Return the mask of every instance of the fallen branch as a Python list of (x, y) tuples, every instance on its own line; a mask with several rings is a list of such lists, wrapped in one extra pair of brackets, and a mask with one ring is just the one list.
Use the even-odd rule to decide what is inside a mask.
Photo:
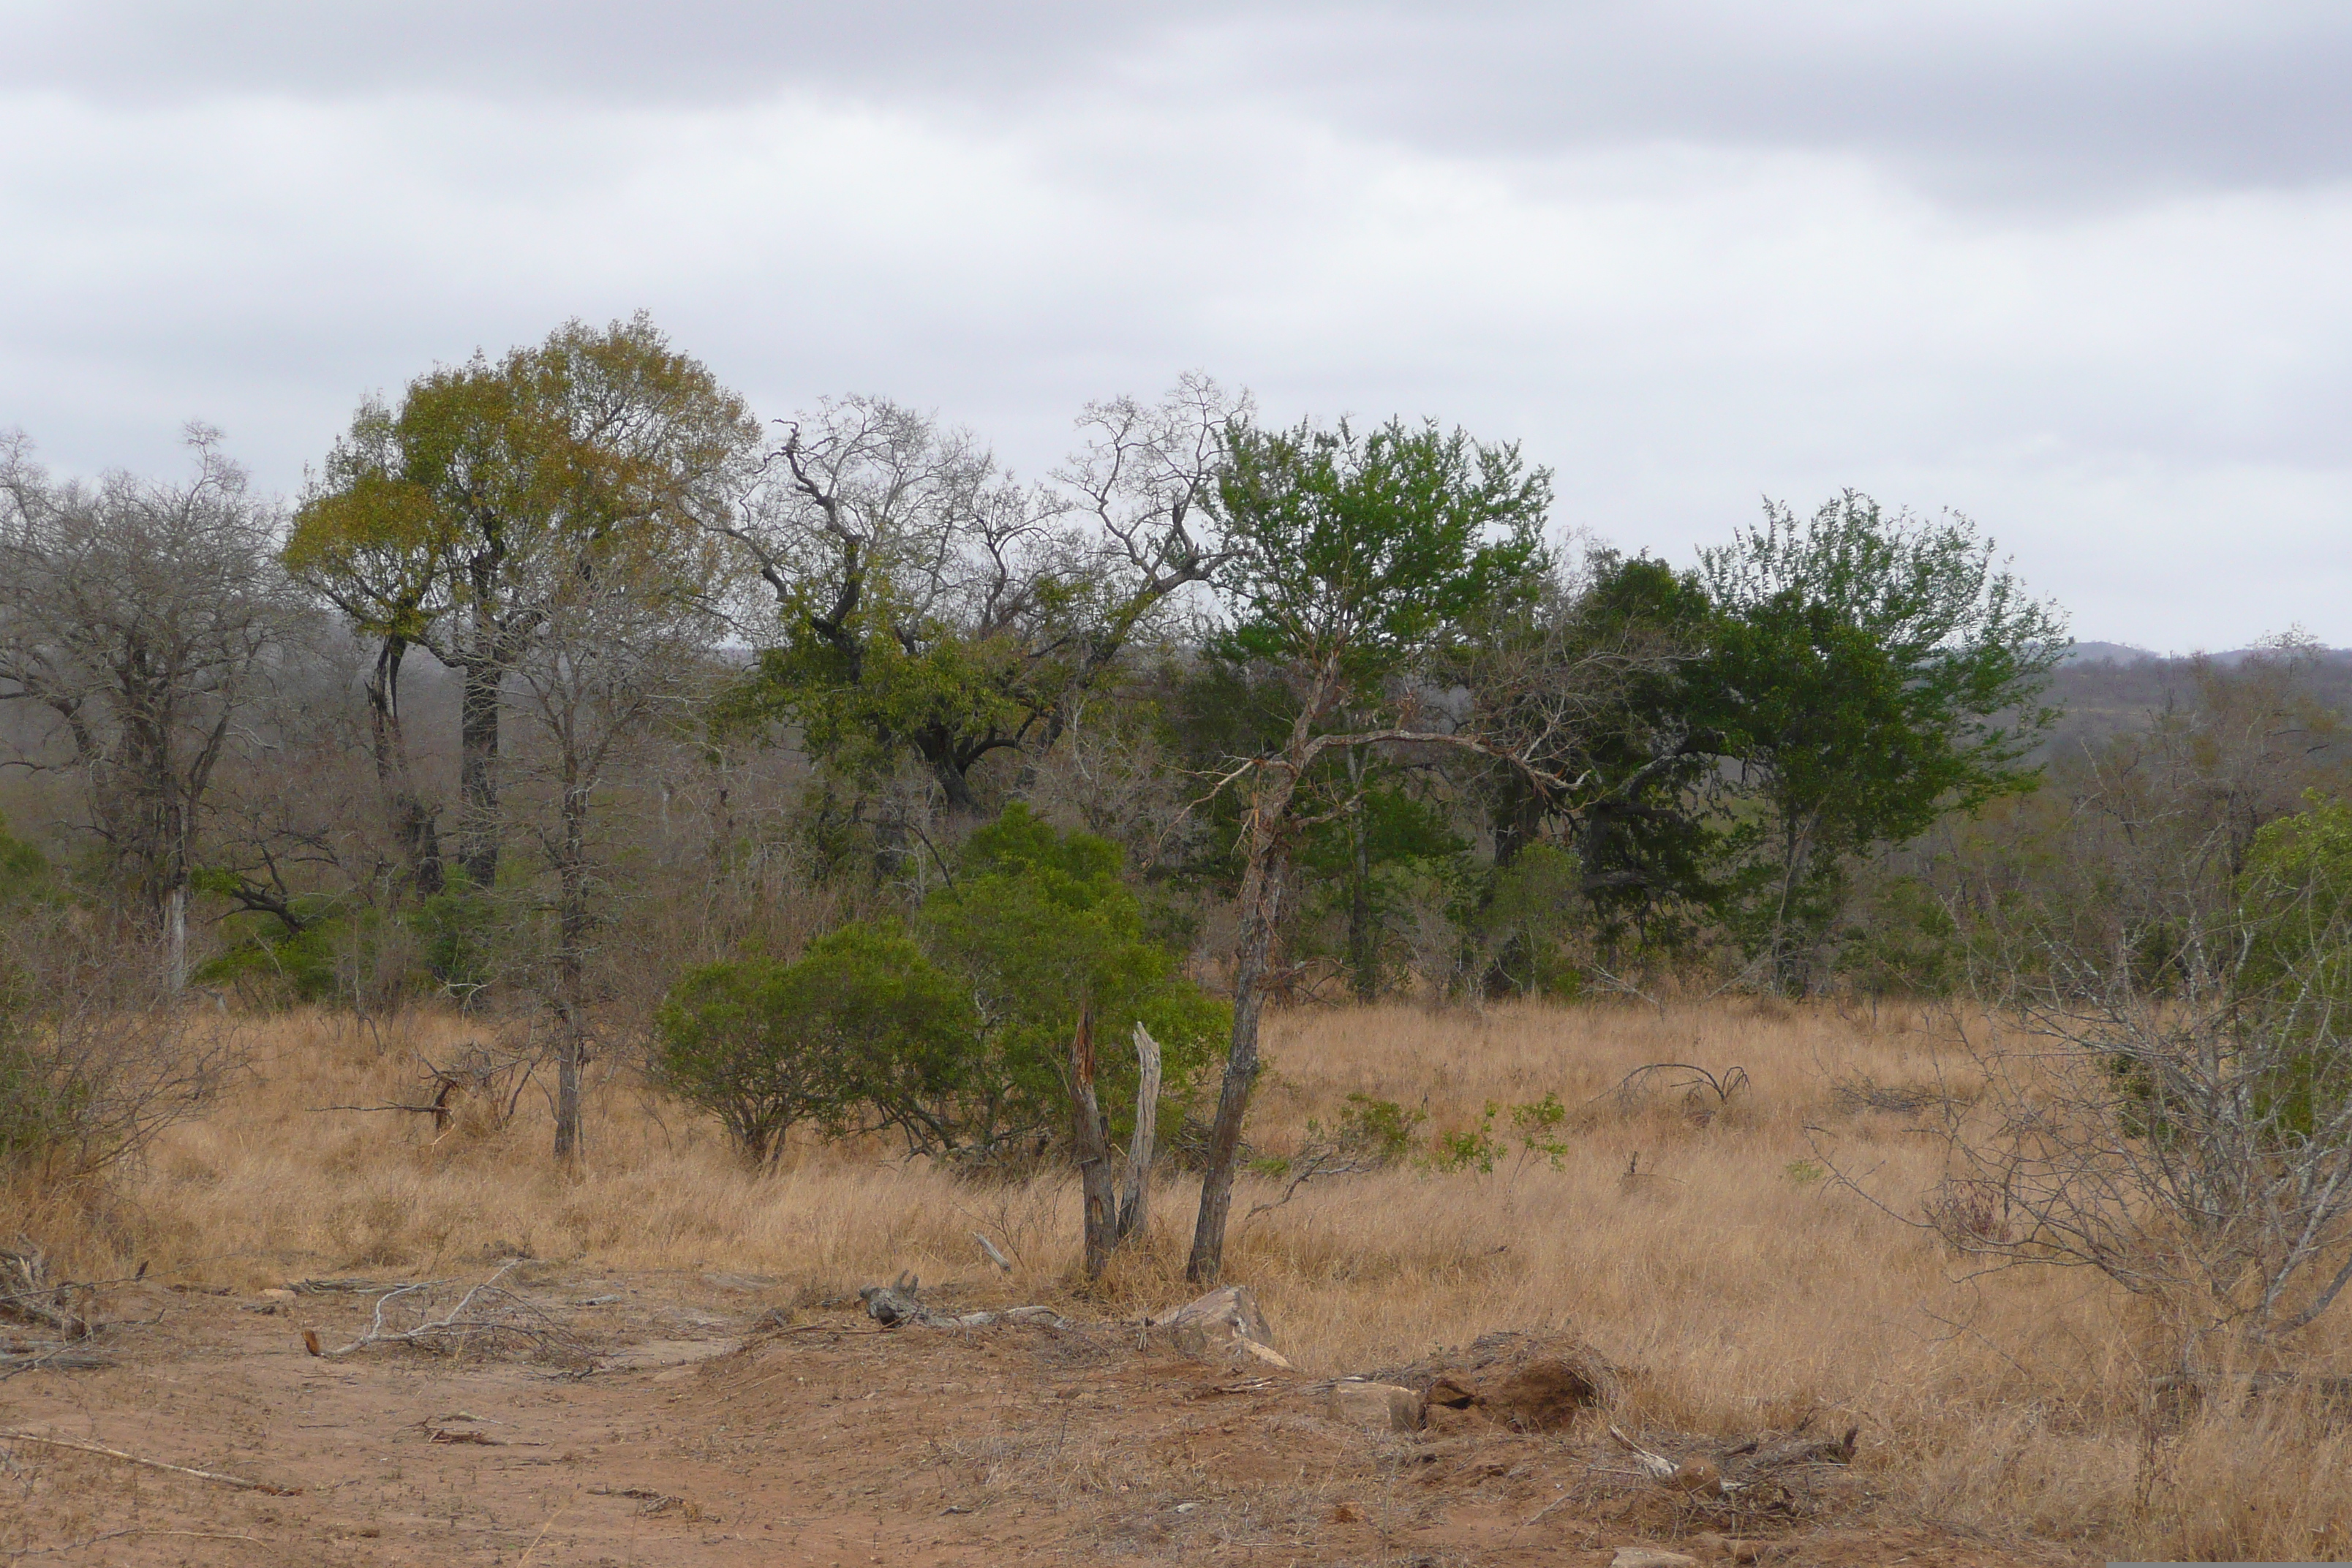
[(301, 1488), (282, 1488), (270, 1483), (163, 1462), (101, 1446), (16, 1431), (0, 1431), (0, 1441), (21, 1442), (98, 1455), (151, 1468), (186, 1476), (243, 1490), (251, 1490), (281, 1497), (300, 1495)]
[(1687, 1075), (1671, 1087), (1683, 1089), (1688, 1098), (1696, 1100), (1701, 1088), (1712, 1093), (1718, 1108), (1727, 1107), (1734, 1095), (1751, 1087), (1746, 1068), (1736, 1064), (1718, 1074), (1696, 1064), (1663, 1060), (1633, 1068), (1612, 1089), (1593, 1097), (1594, 1100), (1616, 1094), (1628, 1102), (1634, 1097), (1636, 1087), (1652, 1073), (1678, 1072)]
[(903, 1273), (892, 1286), (867, 1286), (858, 1292), (867, 1316), (887, 1331), (908, 1324), (936, 1329), (977, 1329), (1003, 1322), (1017, 1324), (1041, 1324), (1059, 1328), (1066, 1321), (1048, 1306), (1029, 1305), (992, 1311), (984, 1310), (958, 1315), (937, 1312), (919, 1300), (919, 1279)]
[[(470, 1288), (443, 1317), (425, 1319), (406, 1331), (386, 1328), (385, 1310), (394, 1300), (455, 1282), (445, 1279), (402, 1284), (383, 1292), (375, 1301), (369, 1328), (348, 1344), (331, 1349), (316, 1346), (311, 1331), (305, 1331), (304, 1347), (312, 1354), (331, 1360), (376, 1344), (401, 1344), (436, 1349), (439, 1342), (453, 1338), (462, 1342), (473, 1335), (511, 1335), (571, 1359), (585, 1360), (583, 1348), (534, 1305), (497, 1284), (525, 1259), (514, 1258), (501, 1265), (490, 1277)], [(511, 1318), (467, 1316), (478, 1301), (538, 1321), (514, 1321)]]
[(55, 1329), (68, 1340), (87, 1338), (92, 1330), (88, 1319), (67, 1309), (63, 1300), (75, 1285), (50, 1279), (45, 1254), (27, 1238), (20, 1236), (16, 1249), (0, 1251), (0, 1279), (16, 1288), (0, 1300), (0, 1313)]
[(321, 1294), (363, 1294), (396, 1288), (378, 1281), (352, 1279), (307, 1279), (288, 1283), (288, 1288), (299, 1295)]
[(1385, 1162), (1331, 1144), (1310, 1142), (1288, 1164), (1289, 1180), (1281, 1198), (1253, 1204), (1235, 1228), (1236, 1234), (1254, 1218), (1288, 1205), (1307, 1184), (1314, 1180), (1369, 1173), (1382, 1168)]
[(1724, 1481), (1715, 1463), (1700, 1458), (1679, 1463), (1636, 1443), (1613, 1423), (1607, 1427), (1608, 1436), (1631, 1455), (1644, 1474), (1653, 1480), (1698, 1497), (1720, 1497), (1744, 1489), (1746, 1482)]
[(56, 1342), (43, 1346), (36, 1342), (34, 1348), (0, 1350), (0, 1376), (12, 1376), (23, 1372), (46, 1368), (59, 1370), (89, 1370), (112, 1365), (110, 1359), (99, 1352), (74, 1343)]
[(100, 1542), (125, 1538), (160, 1537), (236, 1541), (263, 1544), (259, 1538), (242, 1533), (163, 1528), (131, 1527), (105, 1531), (80, 1541), (50, 1547), (16, 1549), (10, 1553), (12, 1562), (28, 1557), (80, 1552)]
[(1630, 1453), (1643, 1470), (1654, 1479), (1664, 1480), (1670, 1478), (1677, 1467), (1674, 1461), (1636, 1443), (1613, 1423), (1607, 1426), (1608, 1436), (1622, 1447)]

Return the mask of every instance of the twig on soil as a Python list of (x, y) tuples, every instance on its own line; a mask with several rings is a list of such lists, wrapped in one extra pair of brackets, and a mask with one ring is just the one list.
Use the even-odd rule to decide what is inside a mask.
[(0, 1441), (22, 1442), (100, 1455), (140, 1466), (194, 1478), (244, 1490), (253, 1490), (281, 1497), (300, 1495), (301, 1488), (283, 1488), (270, 1483), (185, 1467), (149, 1458), (96, 1445), (16, 1431), (0, 1431)]
[(91, 1370), (113, 1364), (106, 1355), (80, 1345), (58, 1342), (43, 1348), (0, 1352), (0, 1378), (10, 1377), (23, 1372), (46, 1368), (59, 1370)]
[(237, 1541), (262, 1544), (261, 1539), (243, 1533), (138, 1527), (106, 1531), (81, 1541), (50, 1547), (16, 1549), (11, 1552), (11, 1562), (29, 1557), (82, 1551), (100, 1542), (131, 1537), (163, 1537)]
[(531, 1557), (554, 1523), (577, 1498), (576, 1490), (572, 1498), (569, 1499), (551, 1514), (538, 1534), (525, 1550), (518, 1563), (518, 1568), (526, 1568)]
[[(369, 1329), (346, 1345), (332, 1349), (311, 1349), (310, 1336), (306, 1332), (304, 1345), (314, 1354), (331, 1360), (376, 1344), (403, 1344), (432, 1349), (441, 1341), (454, 1338), (461, 1343), (470, 1335), (509, 1334), (530, 1342), (541, 1348), (577, 1357), (583, 1353), (575, 1342), (532, 1303), (498, 1286), (498, 1282), (525, 1260), (514, 1258), (500, 1266), (491, 1276), (468, 1289), (443, 1318), (425, 1320), (404, 1331), (387, 1330), (384, 1320), (386, 1306), (400, 1298), (451, 1283), (446, 1279), (402, 1284), (385, 1291), (375, 1302)], [(537, 1324), (494, 1317), (467, 1317), (478, 1300), (501, 1302), (500, 1310), (520, 1311), (539, 1320)]]

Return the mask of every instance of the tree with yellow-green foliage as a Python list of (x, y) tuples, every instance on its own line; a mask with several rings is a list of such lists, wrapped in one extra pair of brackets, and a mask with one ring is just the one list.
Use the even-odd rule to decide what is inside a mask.
[(412, 382), (396, 407), (376, 399), (362, 405), (300, 509), (283, 556), (290, 572), (337, 607), (377, 652), (367, 683), (378, 771), (420, 887), (437, 888), (441, 864), (434, 811), (412, 777), (399, 710), (399, 675), (407, 652), (419, 647), (462, 675), (457, 868), (477, 887), (494, 881), (500, 837), (499, 762), (504, 686), (550, 624), (552, 607), (618, 550), (633, 565), (670, 561), (688, 577), (708, 577), (707, 531), (730, 524), (756, 458), (759, 430), (743, 403), (698, 362), (674, 350), (645, 315), (597, 331), (574, 321), (538, 345), (436, 370)]

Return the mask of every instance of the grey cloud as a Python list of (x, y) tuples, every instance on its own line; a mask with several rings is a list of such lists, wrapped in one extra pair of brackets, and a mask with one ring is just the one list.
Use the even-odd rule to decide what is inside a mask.
[[(2295, 618), (2344, 643), (2352, 568), (2330, 544), (2352, 503), (2340, 433), (2352, 400), (2352, 302), (2337, 275), (2352, 235), (2352, 186), (2326, 176), (2342, 138), (2312, 79), (2338, 68), (2342, 29), (2328, 15), (2269, 5), (2233, 15), (1972, 3), (1965, 25), (1914, 6), (1474, 6), (1034, 7), (1003, 13), (906, 5), (803, 17), (741, 6), (614, 7), (24, 6), (1, 4), (0, 220), (0, 426), (23, 425), (62, 468), (175, 470), (180, 421), (209, 417), (271, 487), (297, 485), (363, 394), (451, 359), (641, 307), (771, 414), (843, 389), (883, 392), (971, 423), (1029, 473), (1059, 457), (1083, 398), (1159, 387), (1187, 365), (1256, 388), (1270, 416), (1430, 414), (1507, 437), (1560, 470), (1563, 520), (1677, 559), (1749, 516), (1759, 490), (1805, 505), (1843, 485), (1978, 515), (2095, 637), (2233, 644)], [(1976, 180), (2027, 214), (1922, 197)]]
[(627, 104), (743, 102), (788, 86), (833, 85), (856, 93), (957, 89), (991, 100), (1035, 87), (1148, 28), (1152, 11), (1072, 0), (1036, 0), (1017, 8), (893, 0), (848, 5), (761, 4), (737, 0), (411, 0), (399, 5), (320, 0), (164, 5), (129, 0), (17, 0), (1, 84), (60, 88), (94, 99), (146, 102), (253, 93), (326, 100), (387, 91), (514, 98), (551, 95)]
[(1977, 195), (2109, 191), (2123, 197), (2188, 184), (2267, 186), (2342, 179), (2352, 172), (2352, 10), (2317, 5), (2201, 7), (2051, 4), (2032, 7), (1827, 5), (1759, 6), (1730, 0), (1648, 0), (1637, 5), (1487, 7), (1445, 17), (1398, 9), (1332, 49), (1297, 33), (1276, 62), (1318, 53), (1325, 63), (1311, 89), (1361, 122), (1389, 125), (1415, 141), (1492, 155), (1650, 138), (1860, 154), (1898, 161), (1944, 192)]
[(1885, 4), (1822, 0), (1760, 7), (1748, 0), (1405, 0), (1343, 5), (1315, 0), (1121, 5), (1060, 0), (985, 7), (926, 0), (843, 5), (558, 0), (350, 5), (299, 0), (203, 6), (20, 0), (10, 7), (0, 81), (119, 102), (257, 94), (317, 99), (413, 91), (510, 100), (541, 95), (657, 106), (745, 103), (792, 89), (1014, 118), (1043, 100), (1153, 91), (1173, 100), (1273, 102), (1427, 149), (1511, 156), (1652, 140), (1839, 153), (1893, 162), (1941, 195), (1995, 200), (2137, 195), (2183, 185), (2290, 185), (2352, 177), (2352, 11), (2339, 5)]

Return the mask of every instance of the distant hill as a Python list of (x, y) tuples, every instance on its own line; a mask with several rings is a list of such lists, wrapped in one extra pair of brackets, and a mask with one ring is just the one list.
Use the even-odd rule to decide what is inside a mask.
[[(2231, 668), (2254, 657), (2277, 657), (2277, 648), (2252, 647), (2180, 654), (2166, 654), (2127, 644), (2096, 641), (2074, 643), (2064, 658), (2066, 666), (2091, 664), (2135, 665), (2145, 663), (2187, 665), (2200, 657), (2222, 668)], [(2322, 648), (2310, 649), (2311, 656), (2322, 665), (2352, 665), (2352, 648)]]
[[(2047, 698), (2064, 710), (2044, 754), (2051, 754), (2124, 731), (2139, 728), (2167, 708), (2196, 700), (2195, 668), (2200, 658), (2222, 669), (2233, 668), (2254, 658), (2279, 657), (2277, 650), (2255, 647), (2231, 649), (2198, 655), (2166, 655), (2118, 642), (2078, 642), (2054, 673)], [(2320, 700), (2341, 711), (2352, 712), (2352, 649), (2312, 649), (2308, 687)]]

